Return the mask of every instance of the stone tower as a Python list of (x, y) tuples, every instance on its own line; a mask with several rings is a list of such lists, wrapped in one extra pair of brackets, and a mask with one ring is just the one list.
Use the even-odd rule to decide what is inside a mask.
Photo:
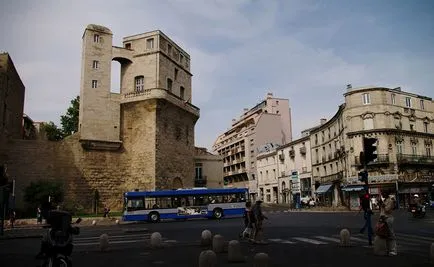
[[(190, 65), (190, 56), (161, 31), (154, 31), (123, 38), (123, 47), (112, 46), (112, 32), (106, 27), (95, 25), (88, 25), (83, 36), (82, 66), (80, 100), (80, 120), (79, 125), (80, 141), (86, 150), (102, 150), (111, 151), (119, 157), (115, 167), (122, 170), (126, 190), (141, 189), (141, 190), (168, 189), (192, 186), (194, 177), (194, 126), (199, 117), (199, 109), (190, 103), (192, 95)], [(111, 60), (115, 60), (121, 63), (120, 84), (120, 93), (110, 93)]]

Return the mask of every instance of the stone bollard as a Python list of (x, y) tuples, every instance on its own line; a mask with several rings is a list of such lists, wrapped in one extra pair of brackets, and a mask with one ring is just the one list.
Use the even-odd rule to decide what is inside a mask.
[(213, 267), (217, 266), (217, 257), (215, 252), (211, 250), (204, 250), (206, 251), (202, 251), (199, 256), (199, 267)]
[(257, 253), (254, 257), (254, 267), (268, 267), (269, 263), (269, 259), (268, 254), (264, 253)]
[(106, 234), (102, 234), (100, 237), (100, 250), (103, 251), (107, 251), (109, 248), (109, 236)]
[(231, 240), (228, 245), (228, 261), (231, 262), (243, 262), (245, 261), (245, 257), (243, 255), (239, 241), (235, 240)]
[(212, 234), (210, 230), (204, 230), (203, 232), (202, 230), (201, 239), (201, 245), (204, 246), (210, 246), (212, 243)]
[(224, 240), (223, 236), (216, 234), (213, 238), (212, 244), (212, 248), (215, 253), (220, 253), (224, 251)]
[(162, 237), (160, 233), (159, 232), (155, 232), (153, 233), (152, 234), (150, 239), (151, 241), (151, 247), (154, 248), (158, 248), (162, 247)]
[(434, 267), (434, 243), (432, 243), (430, 247), (430, 257), (431, 263)]
[(93, 226), (97, 225), (96, 224), (96, 220), (93, 220), (92, 223)]
[(373, 243), (373, 249), (374, 255), (382, 256), (386, 256), (387, 254), (387, 240), (378, 236), (375, 236)]
[(350, 233), (348, 229), (342, 229), (340, 232), (340, 246), (347, 247), (351, 246), (350, 245)]
[(119, 225), (119, 221), (118, 218), (115, 222), (116, 225)]

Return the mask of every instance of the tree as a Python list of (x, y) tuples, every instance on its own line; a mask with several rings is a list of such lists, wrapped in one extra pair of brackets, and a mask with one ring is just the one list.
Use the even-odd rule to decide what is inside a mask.
[(63, 139), (64, 137), (63, 131), (54, 124), (54, 122), (50, 121), (51, 122), (42, 124), (42, 127), (45, 132), (48, 139), (48, 140), (53, 141), (58, 141)]
[(30, 185), (25, 188), (24, 193), (24, 200), (32, 207), (30, 208), (36, 209), (37, 206), (41, 205), (45, 205), (49, 202), (49, 198), (53, 202), (58, 203), (62, 202), (64, 197), (64, 193), (63, 188), (61, 183), (56, 181), (40, 180), (36, 182), (31, 182)]
[(80, 98), (78, 95), (77, 97), (72, 100), (71, 99), (71, 104), (69, 108), (67, 110), (66, 114), (61, 116), (61, 120), (62, 130), (64, 136), (68, 136), (78, 131), (79, 117), (79, 110)]

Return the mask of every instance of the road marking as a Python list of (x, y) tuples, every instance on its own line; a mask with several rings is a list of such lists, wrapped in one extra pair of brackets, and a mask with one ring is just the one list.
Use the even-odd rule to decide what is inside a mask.
[[(112, 238), (121, 238), (138, 237), (149, 237), (152, 235), (150, 234), (145, 234), (143, 235), (122, 235), (112, 236), (108, 235), (109, 241)], [(92, 237), (79, 237), (73, 239), (75, 240), (91, 240), (98, 239), (101, 237), (99, 236), (96, 236)]]
[(282, 239), (268, 239), (269, 241), (274, 242), (280, 242), (284, 240)]
[(339, 243), (341, 242), (341, 240), (336, 238), (321, 236), (315, 236), (315, 238), (316, 238), (328, 241)]
[(319, 245), (324, 244), (328, 244), (328, 243), (312, 239), (299, 237), (294, 237), (293, 239), (300, 241), (314, 244)]
[(288, 241), (289, 240), (285, 240), (280, 243), (285, 244), (296, 244), (296, 242)]
[(396, 236), (400, 237), (411, 238), (419, 239), (428, 241), (433, 242), (434, 242), (434, 238), (426, 237), (415, 235), (404, 234), (400, 233), (396, 233)]
[[(145, 240), (121, 240), (117, 241), (109, 241), (109, 244), (118, 244), (131, 243), (135, 243), (142, 242)], [(97, 242), (91, 242), (89, 243), (73, 243), (74, 246), (89, 246), (98, 245), (101, 243)]]

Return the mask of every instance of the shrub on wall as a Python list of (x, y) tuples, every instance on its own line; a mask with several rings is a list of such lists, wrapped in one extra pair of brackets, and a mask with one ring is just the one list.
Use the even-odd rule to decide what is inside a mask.
[(40, 180), (36, 182), (31, 182), (29, 186), (26, 187), (24, 191), (24, 199), (27, 203), (30, 209), (36, 210), (37, 206), (41, 206), (41, 208), (46, 209), (50, 207), (56, 207), (59, 203), (63, 202), (64, 194), (63, 187), (61, 183), (57, 181), (44, 180)]

